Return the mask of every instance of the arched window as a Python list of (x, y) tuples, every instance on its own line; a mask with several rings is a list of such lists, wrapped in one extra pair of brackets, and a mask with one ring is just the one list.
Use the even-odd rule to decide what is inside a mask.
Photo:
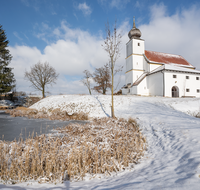
[(179, 97), (179, 88), (177, 86), (173, 86), (172, 89), (172, 97)]

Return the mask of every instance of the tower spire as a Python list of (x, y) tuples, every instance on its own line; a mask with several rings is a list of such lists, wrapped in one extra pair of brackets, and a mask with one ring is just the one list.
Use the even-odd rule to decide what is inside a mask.
[(129, 31), (128, 35), (130, 39), (130, 40), (134, 38), (136, 39), (140, 39), (141, 35), (141, 31), (140, 30), (136, 28), (135, 21), (135, 15), (133, 18), (133, 28)]
[(136, 28), (135, 23), (135, 16), (133, 16), (133, 28)]

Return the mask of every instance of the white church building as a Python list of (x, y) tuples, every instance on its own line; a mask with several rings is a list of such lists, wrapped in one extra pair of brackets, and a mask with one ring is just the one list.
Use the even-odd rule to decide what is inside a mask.
[(136, 28), (134, 20), (133, 27), (129, 32), (128, 35), (130, 39), (126, 46), (126, 64), (125, 83), (126, 83), (122, 89), (122, 94), (128, 94), (148, 96), (153, 96), (176, 97), (200, 97), (200, 71), (196, 70), (195, 71), (195, 67), (185, 60), (182, 56), (145, 50), (145, 41), (140, 38), (141, 34), (140, 30)]

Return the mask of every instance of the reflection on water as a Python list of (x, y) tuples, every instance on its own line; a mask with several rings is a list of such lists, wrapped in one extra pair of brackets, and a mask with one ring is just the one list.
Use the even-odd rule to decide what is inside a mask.
[(0, 140), (2, 140), (11, 141), (15, 139), (18, 140), (20, 137), (24, 139), (24, 140), (30, 136), (34, 135), (33, 136), (42, 134), (51, 133), (51, 130), (58, 127), (62, 127), (67, 125), (70, 123), (86, 123), (83, 121), (52, 121), (45, 119), (30, 119), (23, 117), (12, 117), (4, 112), (0, 112)]

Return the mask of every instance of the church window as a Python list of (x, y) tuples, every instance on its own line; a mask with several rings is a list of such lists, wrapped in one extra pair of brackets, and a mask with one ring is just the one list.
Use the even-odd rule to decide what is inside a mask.
[(200, 89), (197, 89), (197, 93), (200, 93)]
[(186, 89), (186, 92), (190, 92), (190, 89)]
[(140, 46), (140, 43), (138, 43), (138, 46)]
[(186, 79), (189, 79), (189, 76), (186, 76)]
[(177, 75), (173, 75), (173, 78), (177, 78)]
[(196, 77), (196, 80), (199, 80), (199, 77)]

